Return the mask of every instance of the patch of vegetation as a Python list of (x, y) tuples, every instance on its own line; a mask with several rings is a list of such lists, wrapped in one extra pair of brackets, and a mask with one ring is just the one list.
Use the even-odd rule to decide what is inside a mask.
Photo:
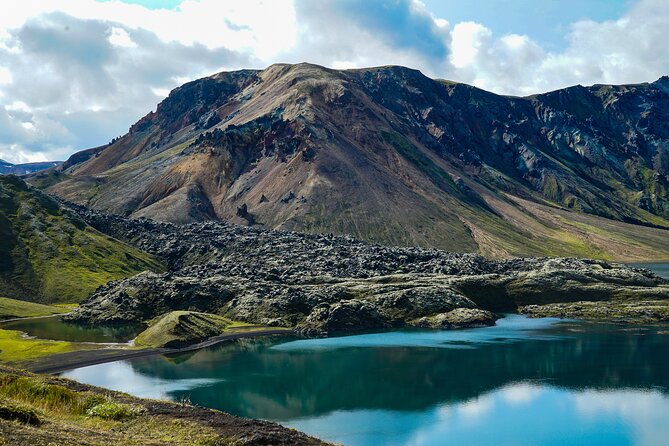
[(403, 136), (396, 132), (389, 132), (383, 131), (382, 135), (385, 141), (392, 146), (406, 159), (417, 167), (420, 171), (425, 173), (434, 183), (439, 188), (446, 191), (458, 191), (450, 175), (435, 164), (429, 157), (422, 153), (419, 149)]
[(189, 311), (172, 311), (151, 320), (148, 328), (136, 337), (135, 345), (145, 347), (178, 347), (198, 342), (223, 333), (232, 323), (231, 319), (212, 314)]
[(55, 200), (29, 187), (19, 177), (5, 176), (0, 178), (0, 238), (3, 242), (0, 246), (0, 294), (12, 298), (36, 300), (44, 302), (79, 302), (99, 286), (112, 280), (128, 277), (145, 270), (159, 271), (163, 269), (162, 263), (154, 257), (99, 232), (88, 226), (81, 220), (60, 207)]
[(242, 419), (219, 412), (171, 402), (143, 400), (119, 393), (99, 389), (56, 377), (36, 375), (6, 367), (0, 367), (0, 443), (15, 446), (78, 445), (107, 445), (111, 444), (144, 446), (162, 444), (185, 445), (221, 445), (246, 444), (249, 438), (261, 438), (258, 444), (269, 444), (264, 438), (272, 438), (278, 444), (322, 444), (317, 440), (279, 426)]
[(0, 419), (14, 421), (18, 421), (22, 423), (37, 426), (41, 424), (41, 420), (36, 412), (33, 408), (0, 401)]
[(212, 337), (231, 332), (249, 332), (267, 329), (269, 327), (258, 326), (238, 321), (234, 321), (225, 317), (213, 314), (190, 311), (173, 311), (157, 317), (151, 320), (147, 329), (138, 335), (134, 342), (137, 347), (163, 348), (161, 347), (176, 348), (204, 341)]
[(19, 331), (7, 330), (0, 329), (0, 361), (9, 362), (15, 362), (37, 358), (49, 355), (67, 352), (81, 348), (81, 347), (69, 342), (61, 341), (40, 340), (27, 338)]
[(662, 300), (646, 300), (629, 302), (623, 301), (582, 301), (570, 303), (559, 303), (540, 305), (529, 305), (519, 308), (520, 312), (531, 317), (547, 317), (572, 318), (588, 320), (620, 322), (632, 324), (645, 324), (669, 321), (669, 302)]
[(60, 171), (56, 170), (49, 170), (44, 172), (40, 172), (30, 177), (30, 183), (36, 187), (42, 190), (67, 180), (71, 178), (70, 176)]
[(51, 315), (66, 313), (71, 309), (64, 306), (56, 306), (46, 305), (23, 301), (19, 300), (0, 297), (0, 320), (13, 318), (46, 316)]
[(54, 413), (84, 415), (93, 407), (103, 404), (107, 401), (103, 395), (86, 392), (78, 392), (57, 384), (50, 384), (37, 378), (5, 374), (0, 374), (0, 397), (14, 401), (42, 411)]
[(143, 407), (119, 403), (112, 401), (105, 401), (86, 410), (86, 415), (90, 417), (96, 417), (108, 420), (121, 421), (128, 420), (138, 415), (143, 411)]

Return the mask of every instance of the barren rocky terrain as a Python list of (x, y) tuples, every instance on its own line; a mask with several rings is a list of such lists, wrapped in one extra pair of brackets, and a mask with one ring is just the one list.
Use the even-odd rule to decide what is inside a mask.
[(136, 220), (104, 214), (76, 205), (68, 206), (94, 228), (163, 259), (170, 269), (163, 274), (145, 273), (101, 286), (69, 316), (70, 320), (92, 323), (121, 323), (147, 320), (173, 310), (189, 310), (220, 314), (235, 320), (272, 326), (293, 326), (306, 335), (408, 326), (428, 326), (444, 328), (491, 324), (497, 318), (491, 312), (514, 311), (526, 305), (576, 301), (652, 301), (664, 303), (669, 297), (669, 284), (649, 271), (603, 261), (569, 258), (531, 258), (504, 260), (490, 260), (475, 254), (459, 254), (433, 249), (390, 247), (360, 241), (351, 237), (265, 230), (218, 222), (177, 225), (145, 219)]

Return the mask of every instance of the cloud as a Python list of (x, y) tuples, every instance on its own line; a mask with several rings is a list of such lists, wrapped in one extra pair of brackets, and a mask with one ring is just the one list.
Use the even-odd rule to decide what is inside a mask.
[(80, 19), (61, 12), (52, 12), (27, 19), (20, 28), (9, 31), (0, 50), (0, 153), (1, 158), (14, 162), (65, 158), (75, 150), (99, 145), (126, 131), (129, 125), (155, 107), (165, 92), (190, 79), (212, 72), (250, 64), (249, 56), (224, 48), (210, 48), (200, 43), (186, 44), (176, 41), (165, 42), (150, 31), (132, 28), (120, 23), (94, 19)]
[(62, 158), (76, 150), (99, 145), (126, 131), (131, 124), (154, 107), (168, 91), (186, 81), (222, 70), (264, 67), (272, 63), (309, 61), (338, 69), (393, 64), (418, 68), (427, 75), (461, 81), (502, 94), (526, 95), (576, 84), (649, 82), (669, 72), (669, 48), (663, 42), (669, 23), (669, 2), (662, 0), (638, 0), (620, 19), (600, 22), (586, 20), (573, 23), (565, 35), (565, 49), (551, 52), (523, 33), (496, 36), (484, 22), (448, 23), (448, 17), (436, 17), (419, 0), (184, 0), (174, 9), (151, 9), (117, 0), (101, 2), (93, 0), (21, 0), (0, 15), (0, 157), (13, 160)]
[(346, 0), (327, 0), (316, 2), (305, 0), (297, 0), (295, 6), (298, 23), (302, 24), (298, 38), (299, 44), (283, 51), (277, 56), (292, 62), (307, 61), (337, 68), (348, 68), (394, 64), (419, 68), (431, 76), (449, 69), (450, 26), (447, 21), (433, 18), (422, 4), (414, 1)]
[(451, 73), (451, 78), (500, 93), (523, 95), (551, 90), (576, 84), (613, 83), (635, 83), (654, 80), (669, 72), (669, 47), (663, 44), (669, 24), (669, 2), (662, 0), (644, 0), (636, 2), (628, 13), (617, 20), (600, 22), (586, 20), (574, 23), (566, 37), (568, 44), (562, 52), (547, 52), (528, 36), (520, 35), (510, 35), (494, 38), (487, 27), (473, 23), (459, 23), (454, 26), (451, 61), (455, 69)]

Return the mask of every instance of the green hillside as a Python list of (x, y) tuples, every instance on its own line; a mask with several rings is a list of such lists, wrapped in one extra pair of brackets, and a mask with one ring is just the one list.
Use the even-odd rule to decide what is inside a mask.
[(112, 280), (130, 276), (145, 270), (159, 270), (163, 267), (156, 258), (100, 233), (66, 211), (52, 198), (26, 185), (19, 177), (3, 175), (0, 179), (0, 295), (17, 299), (47, 303), (62, 302), (78, 302), (100, 285)]

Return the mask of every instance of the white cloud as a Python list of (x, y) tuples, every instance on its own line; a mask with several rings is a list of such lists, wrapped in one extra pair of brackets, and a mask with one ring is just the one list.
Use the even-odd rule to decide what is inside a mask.
[[(485, 24), (470, 22), (450, 24), (447, 17), (436, 17), (418, 0), (339, 0), (185, 0), (175, 9), (151, 9), (117, 0), (102, 2), (91, 0), (22, 0), (3, 10), (0, 20), (0, 107), (0, 149), (10, 161), (37, 152), (51, 158), (107, 142), (155, 106), (172, 88), (189, 80), (221, 70), (264, 67), (272, 63), (308, 61), (340, 69), (390, 64), (414, 67), (428, 75), (470, 83), (498, 93), (523, 95), (577, 84), (642, 82), (653, 80), (669, 72), (669, 47), (663, 44), (669, 24), (669, 2), (662, 0), (641, 0), (633, 4), (629, 11), (617, 20), (601, 22), (585, 21), (574, 23), (565, 37), (568, 46), (559, 52), (545, 50), (529, 36), (518, 34), (495, 36)], [(11, 105), (17, 103), (26, 105), (21, 111)]]
[(471, 65), (476, 59), (479, 54), (480, 50), (484, 45), (488, 45), (492, 35), (491, 31), (482, 25), (474, 22), (462, 22), (454, 26), (452, 33), (451, 62), (455, 68), (463, 69)]
[(109, 36), (109, 40), (113, 45), (130, 48), (136, 48), (137, 44), (133, 41), (128, 33), (125, 29), (118, 27), (111, 27), (111, 35)]
[(11, 73), (8, 68), (1, 66), (0, 67), (0, 85), (5, 84), (11, 84), (13, 77)]
[(662, 0), (641, 0), (634, 4), (628, 13), (618, 20), (601, 22), (581, 21), (573, 24), (567, 37), (568, 46), (562, 52), (547, 52), (528, 36), (512, 34), (495, 39), (487, 28), (479, 24), (467, 23), (455, 25), (453, 33), (453, 52), (451, 57), (455, 70), (451, 73), (452, 78), (500, 93), (521, 95), (546, 91), (577, 84), (612, 83), (634, 83), (654, 80), (669, 72), (669, 47), (663, 44), (669, 24), (669, 2)]

